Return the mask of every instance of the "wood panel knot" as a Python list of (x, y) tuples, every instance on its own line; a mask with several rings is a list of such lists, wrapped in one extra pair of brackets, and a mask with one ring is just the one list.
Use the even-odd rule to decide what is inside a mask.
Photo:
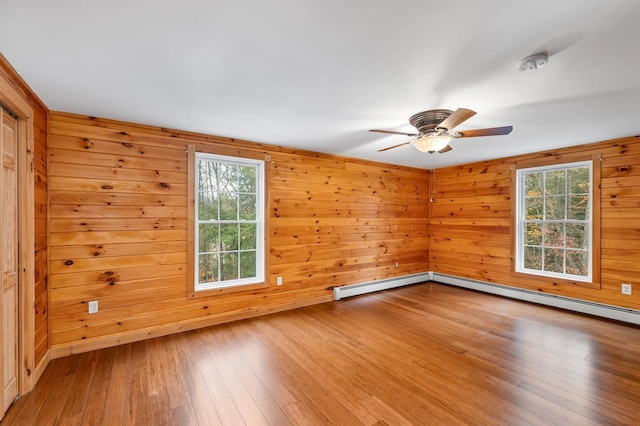
[(67, 260), (63, 263), (67, 266), (70, 266), (74, 264), (73, 260)]
[(110, 190), (115, 188), (111, 185), (104, 185), (100, 187), (104, 190)]
[(630, 166), (619, 166), (617, 169), (618, 172), (622, 173), (626, 173), (630, 171)]

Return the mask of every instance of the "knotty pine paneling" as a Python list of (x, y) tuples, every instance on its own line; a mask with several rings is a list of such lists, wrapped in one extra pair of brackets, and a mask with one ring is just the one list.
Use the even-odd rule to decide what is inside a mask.
[[(430, 220), (430, 270), (453, 275), (624, 307), (640, 309), (640, 138), (634, 137), (540, 153), (435, 170), (432, 176), (432, 197)], [(511, 259), (513, 241), (510, 234), (514, 213), (512, 209), (512, 176), (516, 161), (573, 155), (601, 155), (601, 236), (601, 282), (600, 289), (549, 282), (512, 273)], [(634, 284), (634, 295), (621, 295), (620, 288), (622, 282)]]
[(47, 254), (48, 245), (46, 224), (48, 215), (47, 186), (47, 147), (48, 109), (0, 53), (0, 78), (8, 82), (32, 108), (34, 113), (33, 122), (34, 148), (34, 175), (35, 243), (34, 251), (35, 259), (34, 271), (35, 283), (35, 362), (37, 366), (44, 357), (49, 349), (48, 331), (48, 287)]
[[(428, 251), (429, 175), (427, 171), (282, 148), (216, 137), (54, 112), (50, 117), (49, 159), (50, 305), (51, 339), (54, 357), (71, 353), (220, 322), (332, 300), (332, 287), (428, 271)], [(269, 288), (193, 299), (187, 297), (187, 165), (185, 153), (188, 143), (201, 147), (222, 147), (227, 151), (260, 151), (269, 154), (270, 254)], [(99, 313), (87, 314), (87, 301), (99, 300)], [(276, 286), (276, 276), (283, 276), (284, 285)]]

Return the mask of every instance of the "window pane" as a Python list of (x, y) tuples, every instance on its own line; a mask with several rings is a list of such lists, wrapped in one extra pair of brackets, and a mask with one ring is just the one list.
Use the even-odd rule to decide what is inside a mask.
[(257, 242), (257, 224), (240, 224), (240, 250), (255, 250), (257, 247), (256, 240)]
[(252, 193), (256, 193), (256, 168), (247, 166), (241, 166), (239, 170), (239, 192)]
[(238, 220), (238, 194), (234, 193), (235, 194), (227, 193), (221, 194), (220, 211), (220, 220)]
[(546, 196), (545, 199), (545, 220), (565, 220), (565, 196)]
[(542, 270), (542, 247), (524, 247), (524, 267), (528, 269), (538, 270)]
[(589, 195), (573, 195), (568, 197), (569, 203), (567, 213), (567, 219), (572, 220), (585, 220), (589, 219), (590, 215), (589, 208)]
[(589, 194), (589, 181), (590, 177), (589, 168), (585, 167), (578, 168), (568, 169), (567, 172), (568, 182), (569, 180), (568, 190), (570, 194)]
[(209, 161), (199, 161), (198, 166), (198, 190), (215, 190), (216, 186), (216, 163)]
[(566, 257), (566, 272), (571, 274), (584, 276), (588, 275), (588, 251), (579, 250), (581, 251), (573, 250), (567, 250)]
[(221, 251), (234, 251), (239, 249), (238, 237), (239, 225), (234, 223), (235, 224), (220, 224), (220, 243)]
[(564, 250), (558, 249), (544, 248), (544, 270), (549, 272), (562, 273), (564, 272), (564, 268), (563, 264), (564, 258)]
[(527, 223), (525, 226), (525, 236), (524, 240), (526, 245), (535, 245), (542, 246), (542, 225), (537, 223)]
[(239, 199), (240, 203), (240, 220), (256, 220), (256, 196), (252, 194), (241, 194)]
[(564, 194), (566, 190), (565, 187), (566, 179), (565, 170), (554, 170), (552, 171), (545, 172), (545, 187), (547, 195)]
[(223, 253), (221, 256), (221, 281), (233, 280), (238, 278), (238, 252), (233, 252), (231, 253)]
[(544, 247), (564, 247), (564, 224), (560, 223), (546, 223), (543, 225), (544, 233)]
[(543, 172), (538, 172), (536, 173), (529, 173), (525, 175), (525, 196), (541, 196), (543, 193), (542, 189), (543, 187)]
[(238, 174), (239, 168), (237, 165), (220, 162), (219, 164), (220, 168), (220, 173), (219, 177), (220, 181), (220, 191), (234, 194), (238, 192)]
[(219, 259), (217, 254), (201, 254), (199, 256), (198, 283), (203, 283), (218, 282), (218, 261)]
[(589, 228), (587, 224), (572, 224), (570, 223), (566, 225), (566, 248), (588, 249), (588, 243), (589, 241), (588, 236)]
[(539, 220), (543, 219), (543, 199), (540, 197), (533, 198), (525, 198), (525, 220)]
[(199, 242), (198, 253), (219, 252), (219, 225), (215, 224), (200, 224), (199, 227), (198, 244)]
[(198, 192), (198, 220), (218, 220), (218, 201), (215, 193), (210, 191), (204, 192)]
[(240, 252), (240, 278), (250, 278), (256, 276), (256, 251), (249, 251), (247, 252)]

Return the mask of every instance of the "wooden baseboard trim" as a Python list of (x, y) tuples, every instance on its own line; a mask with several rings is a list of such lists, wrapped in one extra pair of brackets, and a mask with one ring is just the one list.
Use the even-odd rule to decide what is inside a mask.
[(293, 302), (233, 311), (190, 320), (137, 330), (130, 332), (84, 340), (73, 344), (53, 345), (50, 352), (52, 360), (58, 358), (74, 354), (86, 352), (168, 335), (215, 325), (297, 308), (333, 301), (332, 295), (330, 294)]
[(35, 386), (41, 377), (49, 363), (51, 359), (51, 351), (47, 351), (43, 358), (40, 361), (32, 372), (31, 376), (30, 376), (28, 381), (29, 387), (25, 393), (30, 392)]

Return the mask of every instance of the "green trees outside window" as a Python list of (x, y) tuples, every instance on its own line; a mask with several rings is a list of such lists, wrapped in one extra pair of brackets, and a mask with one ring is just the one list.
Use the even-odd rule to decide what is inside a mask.
[(539, 273), (543, 275), (562, 276), (582, 280), (587, 280), (591, 276), (590, 253), (591, 249), (592, 187), (592, 175), (591, 162), (582, 162), (562, 165), (518, 170), (518, 184), (517, 191), (519, 210), (518, 214), (517, 259), (518, 270), (522, 272)]
[(240, 285), (262, 279), (262, 199), (262, 162), (203, 154), (196, 154), (196, 216), (196, 246), (197, 260), (196, 273), (196, 289), (204, 289)]

